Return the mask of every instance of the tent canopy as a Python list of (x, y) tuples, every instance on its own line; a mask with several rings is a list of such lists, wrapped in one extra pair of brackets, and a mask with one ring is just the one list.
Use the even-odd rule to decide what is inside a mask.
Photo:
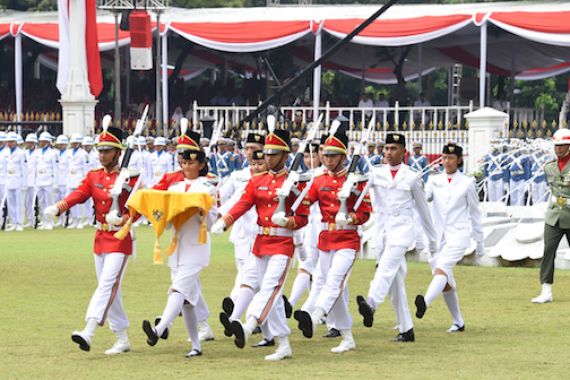
[[(507, 76), (514, 74), (520, 79), (538, 79), (570, 71), (570, 53), (567, 48), (570, 44), (570, 2), (517, 2), (435, 5), (395, 5), (356, 37), (346, 50), (339, 53), (324, 67), (334, 68), (351, 75), (382, 83), (394, 81), (390, 60), (379, 58), (378, 48), (413, 45), (405, 65), (405, 76), (409, 78), (438, 67), (447, 67), (456, 62), (478, 67), (479, 63), (480, 26), (484, 21), (490, 25), (488, 42), (487, 71), (493, 74)], [(169, 9), (161, 15), (161, 31), (178, 35), (217, 54), (216, 52), (245, 53), (264, 51), (295, 43), (293, 53), (295, 59), (304, 62), (312, 60), (312, 46), (315, 35), (321, 31), (336, 38), (342, 38), (376, 10), (377, 6), (346, 5), (342, 6), (320, 6), (298, 7), (238, 8), (204, 9)], [(0, 39), (20, 33), (41, 44), (54, 49), (59, 47), (57, 12), (44, 12), (38, 13), (7, 11), (0, 13)], [(114, 17), (110, 12), (100, 11), (97, 19), (100, 51), (112, 50), (114, 44)], [(119, 46), (130, 44), (129, 32), (119, 31)]]

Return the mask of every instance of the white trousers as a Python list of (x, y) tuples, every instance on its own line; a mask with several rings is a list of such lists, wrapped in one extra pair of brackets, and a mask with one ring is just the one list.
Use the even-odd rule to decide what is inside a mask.
[(340, 330), (350, 329), (352, 326), (352, 318), (348, 306), (349, 301), (348, 282), (351, 270), (356, 258), (356, 251), (351, 249), (342, 249), (337, 251), (320, 251), (320, 257), (318, 269), (325, 280), (322, 288), (318, 295), (315, 306), (324, 310), (326, 315), (330, 314), (334, 316), (335, 323), (335, 327)]
[(247, 311), (247, 318), (253, 317), (257, 319), (259, 325), (267, 324), (268, 330), (273, 337), (284, 337), (290, 335), (290, 330), (287, 324), (284, 309), (284, 304), (282, 296), (283, 292), (283, 288), (290, 265), (291, 259), (284, 255), (279, 254), (275, 255), (258, 257), (255, 255), (258, 278), (260, 282), (260, 288), (253, 298), (251, 303)]
[(548, 200), (546, 196), (547, 190), (548, 189), (547, 185), (548, 184), (544, 181), (536, 183), (534, 181), (531, 185), (531, 189), (532, 199), (533, 204), (547, 202)]
[(301, 269), (313, 276), (315, 270), (317, 267), (317, 263), (319, 256), (319, 251), (317, 247), (311, 246), (309, 244), (306, 248), (306, 252), (307, 256), (305, 260), (302, 261), (299, 259), (298, 269)]
[(510, 181), (510, 205), (520, 206), (524, 206), (524, 195), (526, 191), (526, 185), (524, 180), (519, 181)]
[(489, 202), (501, 202), (504, 193), (503, 189), (504, 183), (503, 179), (495, 181), (489, 180), (487, 183), (488, 198)]
[[(39, 210), (40, 218), (43, 214), (43, 212), (47, 206), (53, 204), (53, 195), (52, 186), (39, 186), (37, 189), (37, 193)], [(43, 220), (43, 224), (53, 224), (52, 220)]]
[(451, 287), (456, 288), (456, 284), (453, 272), (453, 269), (460, 260), (463, 259), (465, 251), (467, 247), (463, 246), (451, 246), (448, 244), (444, 243), (439, 251), (430, 258), (429, 257), (428, 262), (432, 269), (432, 274), (435, 274), (435, 270), (438, 269), (442, 270), (447, 276), (448, 280), (448, 283)]
[(413, 327), (407, 299), (405, 284), (405, 279), (407, 271), (405, 255), (407, 247), (395, 246), (388, 243), (378, 263), (378, 267), (374, 277), (370, 284), (368, 299), (372, 301), (372, 307), (375, 308), (380, 304), (384, 302), (387, 295), (391, 292), (392, 301), (399, 324), (401, 333), (407, 331)]
[[(54, 202), (58, 202), (63, 200), (65, 198), (67, 189), (65, 185), (61, 186), (57, 186), (55, 189), (54, 194)], [(59, 217), (59, 219), (58, 224), (63, 225), (65, 222), (65, 213), (62, 213)]]
[[(311, 313), (315, 310), (316, 304), (317, 299), (321, 293), (325, 283), (326, 278), (319, 269), (320, 265), (321, 256), (319, 256), (317, 263), (317, 270), (315, 270), (312, 276), (311, 288), (310, 289), (309, 294), (302, 306), (301, 309)], [(335, 318), (333, 313), (327, 315), (326, 322), (328, 328), (336, 328)]]
[(203, 267), (198, 265), (184, 265), (179, 267), (171, 268), (171, 279), (172, 283), (169, 290), (169, 294), (175, 291), (183, 295), (186, 301), (193, 306), (197, 306), (201, 295), (201, 288), (199, 279), (199, 275)]
[(34, 199), (35, 191), (34, 187), (27, 187), (24, 192), (24, 204), (25, 214), (27, 221), (27, 223), (31, 223), (34, 219)]
[(18, 188), (19, 189), (6, 189), (7, 195), (8, 216), (13, 225), (19, 226), (23, 225), (24, 216), (23, 211), (22, 191)]
[(111, 330), (116, 331), (121, 331), (129, 327), (129, 322), (123, 306), (121, 287), (128, 260), (128, 255), (116, 252), (94, 255), (96, 273), (98, 282), (98, 285), (92, 297), (87, 310), (86, 319), (95, 319), (102, 327), (108, 318)]
[[(249, 257), (253, 255), (250, 254), (251, 248), (251, 244), (235, 244), (234, 247), (235, 262), (237, 273), (234, 281), (234, 285), (230, 294), (230, 297), (233, 301), (237, 295), (237, 293), (244, 280), (244, 274), (247, 262)], [(248, 254), (244, 254), (245, 251)]]

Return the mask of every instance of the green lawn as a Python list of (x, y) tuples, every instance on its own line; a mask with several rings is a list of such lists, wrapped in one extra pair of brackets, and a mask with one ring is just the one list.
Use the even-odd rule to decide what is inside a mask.
[[(339, 341), (321, 338), (324, 327), (313, 340), (304, 339), (291, 319), (293, 359), (275, 363), (265, 363), (262, 357), (273, 349), (237, 349), (231, 340), (224, 336), (217, 318), (222, 298), (229, 293), (234, 279), (233, 251), (225, 236), (214, 239), (212, 263), (202, 274), (203, 288), (212, 313), (210, 320), (217, 340), (203, 344), (204, 356), (190, 360), (182, 357), (189, 349), (182, 320), (175, 321), (170, 338), (154, 347), (147, 346), (140, 322), (158, 315), (165, 305), (169, 279), (168, 267), (152, 265), (153, 234), (149, 227), (141, 227), (137, 233), (138, 257), (129, 264), (123, 287), (124, 301), (131, 322), (130, 335), (133, 352), (116, 357), (106, 357), (102, 352), (113, 344), (114, 337), (108, 328), (99, 329), (90, 352), (81, 352), (69, 337), (73, 330), (83, 328), (85, 310), (96, 283), (91, 251), (93, 230), (28, 231), (21, 233), (0, 233), (0, 298), (1, 302), (0, 379), (113, 379), (196, 378), (203, 379), (322, 378), (358, 379), (381, 378), (564, 378), (567, 373), (568, 346), (570, 325), (570, 272), (558, 271), (555, 291), (556, 303), (544, 305), (532, 305), (529, 301), (539, 290), (537, 269), (459, 267), (456, 272), (460, 299), (467, 327), (465, 334), (446, 334), (451, 321), (442, 299), (438, 299), (422, 321), (415, 321), (416, 343), (396, 344), (390, 341), (394, 334), (394, 315), (389, 301), (378, 309), (374, 328), (363, 328), (353, 300), (357, 294), (366, 294), (375, 267), (372, 261), (356, 262), (349, 284), (355, 327), (356, 351), (339, 356), (328, 352)], [(427, 264), (410, 263), (407, 285), (410, 305), (417, 292), (424, 292), (431, 277)], [(293, 281), (293, 271), (287, 280), (287, 294)]]

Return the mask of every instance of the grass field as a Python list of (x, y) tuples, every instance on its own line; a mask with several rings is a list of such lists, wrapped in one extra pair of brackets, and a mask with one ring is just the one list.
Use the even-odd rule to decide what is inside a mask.
[[(532, 305), (529, 301), (539, 290), (537, 269), (457, 267), (460, 300), (467, 326), (464, 334), (446, 334), (451, 321), (442, 299), (438, 299), (422, 321), (415, 321), (416, 343), (392, 344), (394, 315), (389, 301), (378, 309), (373, 329), (364, 328), (353, 301), (356, 294), (366, 294), (375, 264), (369, 260), (356, 262), (349, 284), (357, 350), (340, 356), (328, 352), (339, 341), (321, 338), (324, 328), (312, 340), (304, 339), (291, 319), (293, 359), (275, 363), (264, 363), (263, 356), (274, 349), (237, 349), (231, 340), (225, 337), (217, 319), (222, 298), (229, 293), (234, 279), (233, 251), (225, 236), (214, 239), (212, 263), (202, 274), (202, 284), (212, 313), (210, 320), (217, 340), (203, 344), (204, 356), (189, 360), (182, 356), (190, 349), (182, 319), (175, 322), (169, 339), (153, 347), (147, 346), (141, 327), (141, 320), (153, 318), (164, 309), (169, 282), (168, 267), (152, 265), (152, 230), (143, 226), (137, 233), (138, 257), (129, 264), (123, 287), (125, 307), (131, 321), (130, 336), (133, 352), (115, 357), (106, 357), (102, 352), (113, 344), (114, 336), (107, 327), (97, 331), (91, 352), (81, 352), (70, 339), (71, 332), (84, 326), (84, 313), (96, 283), (91, 251), (93, 230), (28, 231), (21, 233), (0, 233), (0, 298), (1, 302), (0, 379), (173, 379), (180, 378), (219, 379), (309, 378), (332, 379), (420, 378), (425, 379), (470, 378), (563, 378), (567, 376), (568, 344), (570, 333), (570, 272), (557, 271), (554, 304)], [(427, 264), (410, 263), (407, 283), (410, 305), (417, 292), (424, 292), (431, 277)], [(293, 281), (293, 271), (287, 280), (287, 294)]]

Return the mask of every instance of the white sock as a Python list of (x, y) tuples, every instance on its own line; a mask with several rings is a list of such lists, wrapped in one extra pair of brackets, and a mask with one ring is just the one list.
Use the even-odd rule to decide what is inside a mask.
[(184, 296), (180, 293), (176, 292), (172, 292), (168, 297), (167, 304), (162, 314), (162, 318), (159, 324), (155, 328), (158, 336), (162, 335), (162, 334), (167, 327), (170, 326), (175, 319), (180, 313), (184, 302)]
[(192, 348), (201, 351), (201, 345), (199, 340), (198, 321), (197, 314), (194, 306), (188, 304), (184, 304), (182, 308), (182, 313), (185, 323), (188, 335), (192, 343)]
[(464, 321), (460, 310), (459, 303), (457, 293), (455, 289), (452, 289), (449, 291), (441, 293), (443, 297), (451, 314), (453, 319), (453, 323), (459, 326), (464, 326)]
[(229, 319), (232, 320), (239, 320), (251, 302), (255, 294), (255, 293), (251, 288), (247, 287), (241, 287), (238, 292), (235, 300), (234, 301), (234, 309)]
[(311, 276), (304, 272), (299, 272), (296, 277), (293, 284), (289, 300), (290, 303), (293, 307), (301, 297), (310, 287), (310, 280)]
[(442, 293), (447, 283), (447, 277), (444, 275), (438, 274), (433, 277), (431, 282), (426, 291), (425, 298), (426, 305), (429, 306), (437, 297), (441, 293)]

